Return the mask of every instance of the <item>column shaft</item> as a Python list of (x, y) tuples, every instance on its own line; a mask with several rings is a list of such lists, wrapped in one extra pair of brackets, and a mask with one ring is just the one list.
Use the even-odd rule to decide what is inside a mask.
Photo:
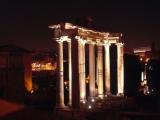
[(123, 53), (123, 44), (122, 43), (118, 43), (117, 46), (117, 63), (118, 61), (117, 66), (117, 72), (118, 82), (117, 80), (118, 84), (118, 94), (122, 94), (123, 96), (124, 92), (124, 68)]
[(90, 98), (96, 97), (95, 96), (95, 55), (94, 44), (90, 43), (92, 44), (89, 44), (89, 75), (90, 79), (89, 84), (89, 94)]
[(58, 94), (57, 107), (63, 108), (64, 106), (64, 85), (63, 70), (63, 42), (59, 41), (61, 42), (58, 42), (59, 46), (59, 61), (58, 59), (59, 63), (58, 65), (59, 67), (59, 74), (58, 89), (59, 89)]
[(109, 95), (110, 93), (110, 44), (105, 44), (105, 85), (106, 95)]
[(82, 53), (83, 63), (82, 61), (83, 65), (82, 63), (83, 67), (82, 65), (83, 69), (83, 83), (82, 81), (83, 85), (83, 89), (84, 95), (84, 100), (86, 100), (86, 76), (85, 63), (85, 43), (83, 43), (82, 46), (83, 52)]
[(72, 65), (71, 61), (72, 63), (71, 56), (71, 41), (69, 41), (68, 44), (68, 64), (69, 68), (68, 66), (69, 72), (69, 103), (68, 103), (71, 107), (72, 103)]
[(85, 73), (84, 69), (85, 70), (84, 66), (85, 68), (84, 61), (84, 54), (85, 56), (84, 52), (84, 48), (83, 43), (82, 44), (79, 40), (78, 42), (78, 53), (79, 59), (78, 57), (79, 61), (79, 78), (80, 92), (80, 101), (84, 101), (86, 97), (85, 88), (85, 82), (84, 78), (85, 80), (84, 76), (85, 78), (84, 71)]
[(98, 95), (99, 97), (103, 97), (103, 55), (102, 50), (103, 52), (103, 47), (100, 45), (97, 46), (98, 50), (97, 56), (98, 58), (97, 62), (98, 74)]

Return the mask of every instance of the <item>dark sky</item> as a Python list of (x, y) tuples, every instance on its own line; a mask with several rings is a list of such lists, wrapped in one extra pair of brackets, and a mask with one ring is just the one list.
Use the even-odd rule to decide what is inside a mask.
[(159, 3), (152, 0), (149, 1), (145, 0), (134, 0), (130, 1), (116, 0), (81, 0), (49, 0), (51, 1), (43, 0), (1, 0), (0, 3), (0, 44), (13, 43), (17, 44), (23, 47), (30, 49), (49, 49), (53, 47), (52, 32), (47, 26), (51, 24), (56, 24), (65, 21), (72, 22), (74, 23), (76, 19), (87, 16), (91, 16), (94, 20), (95, 26), (100, 30), (112, 32), (122, 32), (124, 37), (123, 39), (125, 43), (125, 47), (128, 49), (132, 49), (133, 47), (144, 46), (150, 45), (154, 40), (157, 48), (160, 47), (160, 10)]

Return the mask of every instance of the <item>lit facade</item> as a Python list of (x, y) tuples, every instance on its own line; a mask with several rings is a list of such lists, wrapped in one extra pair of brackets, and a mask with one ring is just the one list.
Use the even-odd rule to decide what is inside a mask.
[(141, 69), (141, 79), (140, 86), (141, 86), (139, 91), (141, 91), (144, 95), (148, 95), (148, 91), (149, 93), (148, 88), (147, 80), (148, 81), (147, 77), (148, 79), (147, 74), (147, 69), (146, 71), (148, 61), (152, 58), (150, 56), (149, 58), (146, 54), (147, 52), (151, 52), (152, 51), (151, 47), (138, 47), (140, 48), (135, 48), (133, 52), (134, 52), (134, 54), (139, 56), (140, 58), (142, 68)]
[(57, 67), (57, 63), (55, 59), (56, 54), (52, 54), (55, 52), (53, 51), (34, 51), (36, 52), (32, 53), (32, 61), (31, 68), (32, 66), (32, 71), (39, 71), (37, 72), (42, 71), (55, 71)]
[(151, 52), (151, 47), (141, 47), (137, 48), (134, 48), (133, 52), (135, 53), (133, 54), (140, 56), (140, 61), (147, 62), (151, 59), (150, 58), (146, 56), (146, 52)]
[(52, 71), (56, 70), (57, 66), (57, 64), (56, 63), (48, 62), (34, 62), (30, 65), (32, 66), (32, 71), (51, 71), (52, 69)]
[[(84, 103), (86, 100), (86, 80), (85, 59), (85, 50), (87, 43), (89, 47), (89, 79), (90, 77), (89, 84), (89, 98), (93, 99), (93, 98), (97, 97), (102, 98), (107, 95), (111, 94), (110, 91), (110, 45), (114, 43), (117, 47), (117, 86), (118, 90), (117, 91), (117, 95), (123, 95), (124, 93), (124, 76), (123, 47), (124, 45), (121, 40), (122, 35), (123, 34), (119, 33), (99, 32), (88, 29), (70, 24), (71, 23), (63, 23), (65, 24), (52, 25), (48, 27), (54, 30), (54, 38), (57, 42), (58, 44), (59, 58), (58, 62), (59, 76), (58, 90), (57, 105), (58, 108), (63, 108), (64, 106), (64, 81), (63, 70), (64, 72), (63, 63), (63, 43), (66, 42), (68, 43), (68, 60), (69, 68), (68, 66), (69, 82), (69, 105), (73, 107), (75, 106), (79, 106), (80, 103)], [(98, 91), (96, 92), (95, 84), (96, 80), (96, 75), (97, 77)], [(95, 62), (95, 60), (95, 50), (97, 50), (97, 57)], [(105, 76), (103, 75), (103, 71), (105, 71)], [(105, 82), (102, 80), (105, 79)], [(105, 65), (102, 64), (105, 63)], [(104, 47), (104, 52), (103, 50)], [(105, 52), (104, 54), (102, 53)], [(105, 60), (104, 62), (102, 61)]]

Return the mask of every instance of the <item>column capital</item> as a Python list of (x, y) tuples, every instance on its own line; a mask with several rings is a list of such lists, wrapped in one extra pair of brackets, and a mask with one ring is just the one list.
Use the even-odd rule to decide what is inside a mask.
[(57, 42), (59, 45), (64, 43), (63, 42), (63, 41), (58, 40)]
[(67, 41), (67, 42), (71, 40), (69, 37), (70, 36), (62, 36), (58, 38), (56, 38), (56, 41), (59, 43), (66, 41)]
[(124, 43), (116, 43), (117, 46), (124, 46)]
[(108, 36), (111, 34), (107, 32), (106, 34), (105, 32), (105, 38), (109, 39), (108, 38)]
[(108, 38), (107, 38), (103, 40), (104, 42), (104, 44), (109, 43), (109, 42)]
[(111, 46), (111, 43), (106, 42), (105, 44), (104, 42), (104, 46), (107, 47)]
[(95, 45), (96, 43), (97, 42), (93, 40), (95, 39), (87, 37), (87, 42), (88, 44), (92, 44)]
[(75, 36), (75, 40), (76, 39), (79, 41), (87, 41), (85, 40), (81, 37), (79, 36)]
[(67, 42), (71, 42), (71, 38), (68, 36), (66, 40)]
[(96, 39), (96, 44), (99, 46), (103, 46), (105, 44), (103, 43), (102, 43), (100, 39)]
[(85, 45), (86, 42), (87, 44), (87, 40), (85, 40), (79, 36), (75, 36), (75, 37), (78, 41), (79, 42), (83, 44), (81, 45)]
[(91, 42), (88, 42), (88, 44), (95, 45), (97, 43), (93, 41), (89, 41)]
[(79, 36), (75, 36), (75, 39), (81, 39), (81, 37)]
[(71, 39), (69, 37), (67, 41), (69, 44), (71, 41)]
[(66, 41), (69, 43), (72, 41), (70, 40)]

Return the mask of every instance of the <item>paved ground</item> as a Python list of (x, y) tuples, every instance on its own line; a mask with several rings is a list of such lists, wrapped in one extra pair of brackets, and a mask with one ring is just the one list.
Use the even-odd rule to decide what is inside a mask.
[(49, 111), (40, 109), (38, 109), (31, 107), (25, 107), (27, 106), (17, 104), (3, 100), (0, 100), (0, 120), (53, 120), (55, 119), (54, 114), (54, 112), (53, 111)]
[[(133, 106), (134, 104), (132, 100), (120, 98), (110, 97), (112, 98), (108, 98), (105, 100), (97, 100), (96, 103), (91, 104), (93, 105), (93, 109), (88, 109), (88, 107), (84, 107), (82, 111), (73, 111), (67, 108), (66, 110), (60, 110), (56, 112), (52, 109), (50, 109), (40, 106), (29, 106), (29, 107), (24, 105), (18, 104), (4, 100), (1, 100), (0, 98), (0, 120), (127, 120), (125, 119), (130, 120), (133, 118), (140, 120), (151, 120), (149, 119), (156, 120), (160, 120), (160, 112), (156, 111), (156, 114), (154, 110), (152, 114), (151, 111), (143, 111), (145, 110), (140, 111), (134, 110), (133, 112)], [(87, 105), (91, 103), (86, 103)]]

